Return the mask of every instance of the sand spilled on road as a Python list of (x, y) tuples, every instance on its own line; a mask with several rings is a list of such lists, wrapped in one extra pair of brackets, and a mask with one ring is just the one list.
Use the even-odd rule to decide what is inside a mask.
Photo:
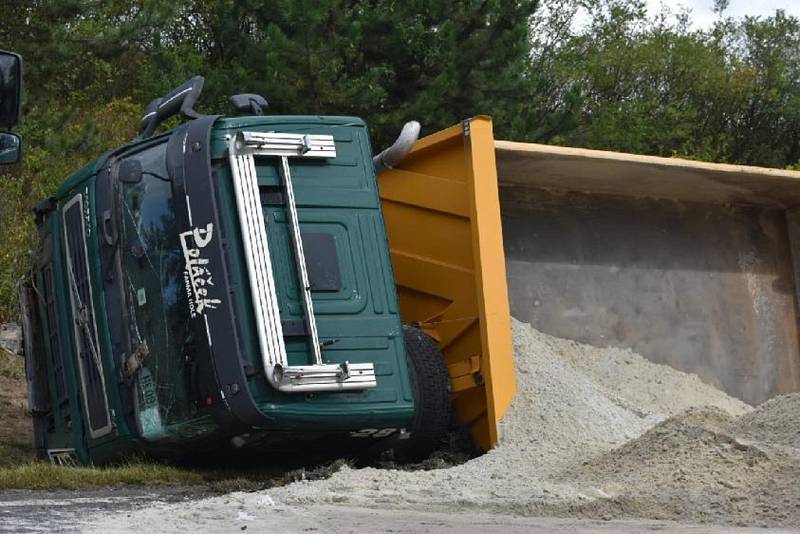
[[(673, 416), (677, 422), (691, 409), (709, 409), (731, 419), (749, 412), (751, 407), (702, 382), (698, 377), (650, 362), (628, 350), (594, 347), (545, 335), (526, 324), (514, 320), (513, 331), (518, 392), (502, 424), (502, 446), (470, 462), (447, 469), (422, 472), (345, 468), (326, 480), (296, 483), (270, 493), (281, 502), (307, 504), (319, 502), (442, 508), (471, 507), (502, 512), (610, 517), (638, 515), (672, 518), (681, 516), (648, 504), (629, 507), (618, 504), (630, 495), (644, 494), (652, 480), (642, 477), (642, 487), (631, 485), (633, 479), (617, 485), (613, 474), (643, 467), (639, 465), (624, 466), (631, 459), (622, 452), (627, 448), (650, 447), (648, 433)], [(685, 445), (675, 442), (671, 453)], [(655, 463), (660, 449), (652, 449)]]
[[(288, 505), (347, 503), (351, 505), (452, 511), (466, 509), (521, 514), (611, 518), (633, 517), (753, 525), (800, 525), (800, 452), (797, 432), (800, 421), (800, 394), (777, 398), (755, 410), (701, 381), (698, 377), (650, 362), (629, 350), (597, 348), (541, 334), (526, 324), (513, 321), (518, 392), (502, 424), (502, 445), (486, 454), (459, 466), (429, 471), (343, 468), (325, 480), (302, 481), (256, 494), (242, 494), (174, 507), (158, 506), (132, 514), (131, 525), (151, 521), (157, 516), (181, 518), (181, 527), (188, 529), (213, 515), (257, 514), (267, 498)], [(232, 497), (238, 510), (225, 511)]]

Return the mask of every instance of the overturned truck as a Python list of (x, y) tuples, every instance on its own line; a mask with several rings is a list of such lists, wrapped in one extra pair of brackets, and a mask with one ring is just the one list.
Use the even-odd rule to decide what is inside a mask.
[[(452, 423), (468, 426), (478, 446), (486, 450), (497, 443), (497, 423), (514, 392), (508, 308), (496, 179), (476, 180), (472, 174), (448, 190), (451, 214), (417, 217), (410, 202), (381, 200), (376, 172), (396, 164), (414, 143), (419, 126), (409, 125), (393, 147), (373, 158), (365, 123), (354, 117), (272, 116), (263, 114), (267, 102), (256, 94), (231, 97), (238, 116), (199, 115), (192, 109), (204, 82), (198, 76), (145, 108), (139, 138), (98, 158), (67, 179), (57, 193), (35, 207), (38, 238), (29, 275), (20, 290), (31, 409), (39, 455), (58, 463), (105, 463), (138, 451), (168, 457), (226, 454), (323, 454), (357, 455), (390, 449), (407, 458), (421, 457), (440, 445)], [(494, 167), (493, 154), (490, 122), (479, 120), (477, 132), (491, 140), (478, 154), (469, 150), (469, 138), (461, 136), (460, 154)], [(402, 184), (389, 176), (383, 196), (420, 192), (414, 180)], [(454, 254), (452, 262), (437, 261), (442, 224), (454, 227), (446, 249)], [(175, 129), (154, 135), (160, 123), (179, 113), (189, 120)], [(390, 254), (386, 231), (400, 247)]]
[[(147, 107), (140, 138), (99, 158), (70, 178), (36, 210), (39, 235), (30, 276), (21, 290), (30, 399), (40, 454), (55, 461), (105, 462), (137, 450), (159, 455), (274, 453), (368, 454), (389, 449), (416, 458), (436, 447), (450, 423), (468, 427), (476, 446), (484, 451), (499, 443), (499, 424), (515, 392), (508, 311), (546, 333), (601, 346), (628, 347), (650, 359), (689, 372), (751, 404), (800, 389), (800, 218), (800, 172), (716, 164), (493, 140), (491, 119), (479, 116), (414, 142), (414, 127), (405, 130), (395, 147), (372, 158), (365, 123), (352, 117), (266, 117), (262, 98), (243, 94), (232, 100), (241, 117), (198, 116), (191, 109), (200, 87), (198, 79)], [(180, 111), (191, 120), (171, 131), (152, 136), (160, 121)]]

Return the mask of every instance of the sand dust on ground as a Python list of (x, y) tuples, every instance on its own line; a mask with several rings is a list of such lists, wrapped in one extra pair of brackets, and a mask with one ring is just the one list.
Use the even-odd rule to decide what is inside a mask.
[[(643, 518), (688, 520), (723, 524), (800, 526), (800, 451), (797, 431), (800, 421), (800, 394), (776, 398), (755, 410), (687, 373), (649, 362), (631, 351), (613, 348), (598, 348), (546, 335), (524, 323), (512, 321), (518, 392), (502, 423), (501, 445), (483, 456), (452, 468), (424, 471), (345, 467), (325, 480), (301, 481), (259, 493), (237, 495), (236, 500), (256, 510), (266, 498), (285, 505), (340, 504), (453, 511), (469, 509), (527, 515), (547, 515), (610, 518)], [(186, 517), (202, 517), (206, 514), (225, 513), (223, 497), (187, 505), (180, 512)], [(130, 524), (178, 512), (165, 504), (133, 513)]]

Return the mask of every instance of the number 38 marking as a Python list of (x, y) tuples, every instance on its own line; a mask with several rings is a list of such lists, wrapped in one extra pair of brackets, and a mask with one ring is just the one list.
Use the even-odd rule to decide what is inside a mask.
[(354, 432), (350, 433), (351, 437), (362, 438), (382, 438), (387, 437), (391, 435), (398, 430), (394, 428), (374, 429), (367, 428), (369, 429), (364, 429)]

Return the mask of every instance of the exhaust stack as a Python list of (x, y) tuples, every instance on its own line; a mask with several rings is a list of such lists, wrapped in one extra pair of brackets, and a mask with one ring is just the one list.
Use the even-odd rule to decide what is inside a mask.
[(421, 126), (419, 122), (415, 121), (408, 121), (403, 127), (400, 134), (396, 140), (392, 145), (373, 157), (373, 163), (376, 174), (380, 173), (383, 169), (390, 169), (399, 164), (402, 160), (411, 150), (419, 137)]

